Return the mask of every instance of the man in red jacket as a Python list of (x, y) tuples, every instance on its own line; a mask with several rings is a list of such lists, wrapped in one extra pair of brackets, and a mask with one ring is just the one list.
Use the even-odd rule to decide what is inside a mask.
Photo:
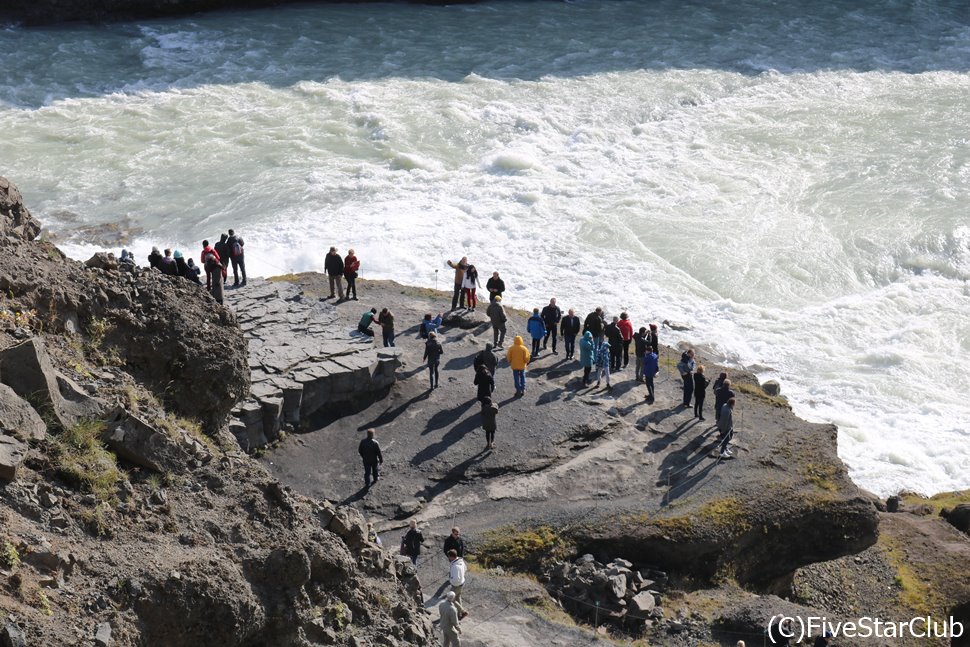
[(617, 325), (621, 333), (623, 344), (623, 368), (626, 368), (629, 362), (629, 349), (633, 336), (633, 326), (626, 312), (621, 312), (620, 319)]
[(205, 271), (207, 276), (207, 289), (211, 290), (213, 283), (213, 274), (217, 272), (217, 276), (218, 280), (222, 281), (222, 269), (220, 256), (210, 244), (208, 240), (203, 240), (203, 250), (200, 258), (201, 264)]

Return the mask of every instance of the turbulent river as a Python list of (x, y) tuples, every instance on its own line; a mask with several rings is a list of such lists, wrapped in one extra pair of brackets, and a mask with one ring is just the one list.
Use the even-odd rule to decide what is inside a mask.
[(483, 273), (501, 270), (517, 307), (540, 305), (552, 296), (583, 314), (596, 305), (629, 310), (635, 325), (667, 319), (690, 323), (692, 331), (666, 336), (699, 344), (703, 356), (754, 368), (763, 379), (778, 378), (800, 416), (839, 425), (839, 451), (859, 484), (882, 495), (906, 488), (926, 493), (970, 487), (970, 286), (970, 8), (959, 2), (814, 3), (634, 1), (496, 2), (466, 6), (358, 5), (304, 6), (112, 25), (0, 30), (0, 172), (18, 184), (34, 212), (69, 254), (83, 259), (121, 229), (132, 236), (126, 243), (143, 262), (152, 244), (197, 253), (201, 240), (233, 226), (246, 238), (251, 275), (321, 269), (327, 247), (356, 248), (364, 276), (446, 288), (451, 277), (443, 261), (467, 254)]

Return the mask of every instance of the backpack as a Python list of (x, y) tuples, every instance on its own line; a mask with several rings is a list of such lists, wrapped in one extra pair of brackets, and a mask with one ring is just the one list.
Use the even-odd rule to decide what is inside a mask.
[(235, 240), (232, 245), (230, 252), (232, 257), (237, 257), (242, 255), (243, 251), (242, 246), (238, 240)]
[(211, 273), (217, 269), (222, 268), (220, 264), (216, 259), (216, 255), (209, 251), (205, 256), (204, 261), (206, 271)]

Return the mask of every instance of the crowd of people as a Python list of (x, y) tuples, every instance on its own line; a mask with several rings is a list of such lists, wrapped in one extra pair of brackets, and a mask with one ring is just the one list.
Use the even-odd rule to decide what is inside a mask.
[[(242, 237), (236, 234), (232, 228), (220, 235), (220, 240), (213, 245), (207, 240), (203, 240), (199, 266), (195, 264), (194, 259), (184, 257), (181, 251), (167, 248), (162, 251), (153, 246), (148, 258), (149, 267), (157, 269), (163, 274), (182, 277), (201, 286), (201, 274), (204, 269), (206, 276), (206, 287), (220, 305), (224, 298), (224, 287), (228, 277), (228, 269), (231, 263), (234, 279), (234, 287), (246, 286), (247, 281), (245, 263), (245, 243)], [(134, 266), (136, 262), (133, 254), (126, 249), (122, 249), (120, 259), (120, 263)]]

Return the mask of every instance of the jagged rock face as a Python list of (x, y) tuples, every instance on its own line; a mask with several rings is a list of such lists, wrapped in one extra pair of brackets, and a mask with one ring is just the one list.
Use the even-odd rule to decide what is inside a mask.
[(30, 217), (15, 186), (0, 176), (0, 235), (0, 306), (3, 310), (35, 313), (36, 333), (86, 332), (97, 337), (98, 350), (116, 355), (127, 369), (182, 415), (200, 419), (212, 430), (224, 421), (233, 405), (249, 393), (248, 348), (231, 310), (218, 305), (200, 286), (178, 277), (165, 276), (156, 271), (139, 268), (121, 268), (110, 263), (93, 263), (91, 267), (67, 258), (49, 243), (32, 240), (41, 226)]
[(32, 216), (24, 205), (22, 197), (16, 186), (4, 177), (0, 176), (0, 235), (29, 241), (34, 239), (40, 232), (40, 224)]

